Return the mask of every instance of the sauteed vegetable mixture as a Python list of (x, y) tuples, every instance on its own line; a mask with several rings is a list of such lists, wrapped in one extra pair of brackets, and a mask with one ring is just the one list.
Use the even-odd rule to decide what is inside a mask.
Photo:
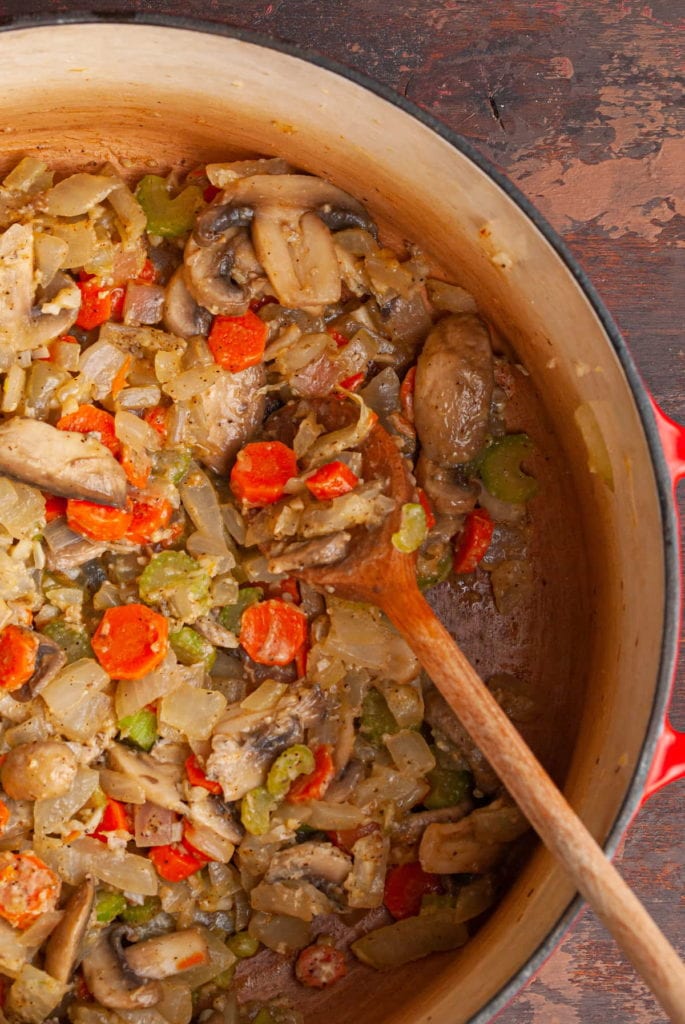
[[(403, 506), (394, 545), (418, 556), (419, 581), (426, 590), (455, 575), (463, 588), (488, 578), (504, 615), (529, 583), (526, 506), (538, 485), (524, 468), (532, 446), (526, 434), (506, 434), (503, 415), (514, 371), (466, 291), (435, 276), (418, 248), (388, 249), (364, 206), (338, 188), (275, 159), (216, 164), (164, 178), (147, 174), (131, 190), (114, 166), (60, 178), (35, 157), (24, 157), (0, 186), (0, 990), (5, 1018), (35, 1024), (54, 1016), (80, 1024), (292, 1023), (303, 1019), (293, 1004), (243, 1002), (240, 981), (274, 953), (291, 959), (300, 985), (318, 989), (341, 981), (355, 958), (379, 970), (460, 945), (497, 896), (526, 823), (393, 627), (377, 609), (318, 592), (300, 579), (304, 570), (344, 559), (360, 532), (375, 529), (395, 506), (382, 481), (363, 477), (360, 447), (378, 421), (392, 434), (416, 477), (415, 500)], [(526, 718), (531, 705), (520, 683), (502, 674), (489, 684), (511, 717)]]

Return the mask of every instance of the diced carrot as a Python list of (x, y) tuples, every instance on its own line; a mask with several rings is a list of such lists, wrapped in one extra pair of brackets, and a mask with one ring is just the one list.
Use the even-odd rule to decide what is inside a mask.
[(287, 801), (293, 803), (302, 803), (311, 800), (321, 800), (335, 775), (335, 767), (332, 752), (332, 747), (328, 744), (321, 744), (314, 750), (315, 768), (310, 774), (299, 776), (291, 785), (286, 797)]
[[(176, 970), (179, 972), (187, 970), (192, 967), (205, 963), (207, 960), (207, 954), (200, 951), (198, 951), (190, 955), (177, 961), (176, 966)], [(206, 193), (209, 190), (205, 190)]]
[(338, 348), (343, 348), (348, 344), (350, 339), (340, 332), (332, 328), (327, 328), (327, 332), (335, 342)]
[(162, 662), (168, 650), (168, 620), (162, 615), (142, 604), (127, 604), (106, 609), (92, 640), (92, 648), (100, 664), (111, 677), (117, 679), (140, 679)]
[(64, 416), (55, 424), (59, 430), (72, 431), (87, 434), (94, 434), (101, 443), (110, 450), (115, 457), (119, 456), (121, 449), (121, 445), (116, 435), (114, 417), (107, 412), (92, 405), (82, 405), (74, 412)]
[(46, 522), (49, 523), (56, 519), (66, 515), (67, 500), (64, 498), (44, 493)]
[(352, 829), (326, 831), (326, 835), (330, 842), (348, 854), (352, 854), (352, 849), (357, 840), (380, 830), (380, 825), (376, 822), (367, 822)]
[(122, 287), (108, 287), (101, 284), (97, 278), (84, 275), (85, 279), (78, 281), (77, 285), (81, 293), (81, 303), (75, 325), (85, 330), (91, 330), (112, 319), (120, 319), (122, 313), (125, 291)]
[(456, 544), (453, 563), (454, 573), (468, 573), (474, 571), (486, 553), (490, 545), (494, 530), (494, 524), (487, 510), (482, 508), (475, 508), (468, 516)]
[(150, 477), (152, 466), (151, 461), (146, 453), (133, 455), (131, 448), (127, 445), (123, 445), (121, 454), (119, 458), (120, 463), (126, 475), (128, 481), (134, 488), (141, 489), (145, 487)]
[(116, 541), (124, 538), (131, 524), (132, 518), (132, 512), (130, 508), (120, 509), (87, 501), (75, 499), (68, 499), (66, 511), (67, 523), (72, 530), (96, 541)]
[(188, 780), (192, 786), (201, 787), (213, 794), (217, 795), (221, 795), (223, 791), (221, 784), (217, 781), (208, 779), (205, 773), (198, 762), (196, 755), (192, 754), (185, 760), (185, 769)]
[(200, 870), (207, 862), (206, 858), (200, 859), (178, 843), (151, 848), (149, 857), (160, 877), (169, 882), (176, 882), (181, 881)]
[(403, 414), (409, 423), (414, 424), (414, 397), (416, 373), (416, 366), (409, 369), (402, 382), (400, 389), (400, 401)]
[(441, 893), (444, 889), (439, 875), (425, 872), (418, 861), (391, 867), (386, 876), (384, 895), (384, 904), (394, 918), (401, 919), (417, 915), (421, 908), (422, 899), (424, 895)]
[(365, 373), (359, 372), (352, 375), (339, 382), (339, 386), (345, 390), (355, 392), (365, 379)]
[(40, 361), (54, 361), (56, 352), (56, 346), (60, 344), (71, 344), (76, 346), (80, 349), (80, 345), (76, 338), (70, 335), (62, 335), (50, 342), (46, 346), (49, 350), (49, 355), (45, 357), (41, 357)]
[(155, 533), (168, 525), (173, 511), (171, 503), (163, 497), (155, 497), (139, 501), (133, 500), (131, 521), (126, 533), (126, 539), (138, 544), (143, 544), (151, 542)]
[(235, 373), (262, 362), (268, 330), (268, 325), (249, 309), (243, 316), (215, 316), (208, 338), (208, 345), (216, 363), (224, 369)]
[(61, 882), (58, 875), (34, 854), (30, 851), (19, 853), (5, 851), (0, 854), (0, 916), (19, 929), (24, 930), (43, 914), (55, 909), (60, 895)]
[(13, 691), (18, 689), (31, 679), (36, 667), (36, 661), (39, 642), (37, 635), (32, 631), (21, 626), (9, 624), (0, 633), (0, 688), (9, 691)]
[(419, 502), (424, 510), (427, 529), (431, 530), (437, 522), (428, 498), (424, 490), (419, 487), (417, 491)]
[(126, 357), (124, 362), (114, 377), (111, 388), (112, 397), (115, 401), (126, 385), (132, 362), (131, 356), (126, 356)]
[(166, 441), (168, 432), (167, 422), (168, 412), (168, 408), (162, 405), (159, 405), (146, 409), (143, 416), (144, 421), (156, 431), (164, 441)]
[(133, 829), (131, 820), (125, 805), (119, 801), (109, 797), (101, 819), (97, 827), (91, 834), (95, 838), (103, 842), (107, 842), (108, 838), (107, 833), (122, 831), (132, 833)]
[(6, 826), (10, 818), (10, 810), (4, 802), (0, 800), (0, 836), (4, 831)]
[(321, 467), (306, 479), (305, 483), (309, 491), (316, 499), (321, 501), (333, 499), (351, 491), (358, 484), (359, 479), (356, 475), (345, 463), (336, 460)]
[(295, 974), (298, 981), (309, 988), (322, 989), (335, 983), (345, 976), (347, 972), (347, 967), (344, 953), (336, 947), (325, 943), (316, 943), (305, 948), (299, 953), (295, 966)]
[(271, 599), (248, 606), (242, 613), (239, 641), (251, 659), (259, 664), (272, 665), (288, 665), (307, 642), (308, 624), (306, 616), (294, 605), (278, 599)]
[(264, 506), (275, 502), (281, 498), (284, 493), (285, 484), (298, 473), (296, 456), (293, 450), (280, 441), (250, 442), (238, 454), (230, 475), (230, 486), (235, 496), (240, 500), (254, 506)]

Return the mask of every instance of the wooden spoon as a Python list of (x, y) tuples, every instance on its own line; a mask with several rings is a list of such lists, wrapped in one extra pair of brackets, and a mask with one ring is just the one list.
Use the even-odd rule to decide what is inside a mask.
[(382, 610), (402, 634), (433, 681), (489, 762), (540, 838), (563, 865), (578, 888), (675, 1023), (685, 1024), (685, 968), (674, 950), (555, 785), (418, 590), (415, 572), (415, 557), (397, 551), (390, 539), (399, 526), (401, 504), (413, 500), (414, 490), (405, 462), (391, 436), (377, 424), (362, 447), (364, 479), (384, 479), (386, 492), (397, 500), (396, 508), (376, 531), (357, 530), (351, 553), (336, 565), (304, 570), (296, 575), (321, 591), (348, 599), (372, 603)]

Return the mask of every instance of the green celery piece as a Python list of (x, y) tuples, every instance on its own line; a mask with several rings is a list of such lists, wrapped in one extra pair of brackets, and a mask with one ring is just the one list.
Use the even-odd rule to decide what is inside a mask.
[(239, 590), (236, 604), (224, 606), (219, 613), (219, 620), (222, 626), (234, 633), (239, 634), (242, 615), (246, 608), (253, 604), (257, 603), (263, 598), (263, 592), (261, 588), (255, 587), (246, 587)]
[(145, 751), (149, 751), (158, 738), (157, 717), (152, 711), (145, 708), (132, 715), (125, 717), (119, 721), (118, 728), (122, 739), (128, 740)]
[(250, 935), (248, 931), (242, 931), (237, 933), (229, 938), (227, 942), (227, 946), (234, 955), (240, 959), (244, 959), (252, 957), (258, 952), (260, 945), (259, 940)]
[(431, 788), (423, 803), (426, 808), (432, 810), (456, 806), (470, 795), (472, 783), (470, 772), (458, 769), (444, 768), (439, 766), (426, 774), (426, 779)]
[(370, 688), (365, 697), (362, 706), (361, 731), (367, 740), (378, 747), (382, 745), (384, 735), (399, 732), (399, 727), (382, 694), (376, 688)]
[(402, 553), (411, 553), (417, 550), (425, 540), (428, 534), (427, 522), (424, 507), (419, 503), (405, 503), (401, 509), (400, 529), (391, 536), (392, 545)]
[(190, 604), (196, 617), (209, 611), (211, 606), (210, 583), (209, 574), (199, 563), (184, 552), (169, 550), (154, 555), (141, 574), (138, 583), (140, 596), (143, 601), (149, 604), (161, 604), (167, 602), (173, 606), (175, 592), (183, 593), (184, 604)]
[(146, 924), (159, 914), (163, 908), (159, 897), (147, 897), (141, 905), (127, 903), (125, 907), (119, 915), (126, 924), (136, 925), (142, 925)]
[(110, 922), (120, 915), (125, 909), (127, 905), (126, 900), (122, 893), (110, 892), (102, 892), (97, 895), (95, 906), (96, 920), (100, 923), (106, 924)]
[(83, 658), (90, 658), (94, 657), (88, 634), (84, 631), (68, 625), (62, 618), (56, 618), (47, 623), (43, 628), (43, 633), (55, 642), (64, 650), (69, 664)]
[(208, 640), (190, 627), (184, 625), (180, 630), (169, 635), (169, 642), (179, 662), (184, 665), (204, 664), (206, 671), (211, 671), (217, 656), (216, 650)]
[(192, 462), (192, 454), (189, 448), (176, 448), (172, 450), (163, 450), (155, 453), (153, 457), (154, 472), (157, 477), (167, 480), (175, 485), (179, 484), (187, 474)]
[(193, 225), (196, 213), (203, 203), (202, 191), (196, 186), (188, 186), (181, 193), (174, 197), (170, 195), (166, 180), (159, 176), (150, 174), (143, 177), (136, 188), (135, 195), (147, 218), (147, 230), (150, 234), (168, 238), (180, 237), (190, 231)]
[(521, 464), (533, 450), (533, 444), (526, 433), (507, 435), (494, 441), (486, 450), (480, 461), (480, 476), (486, 488), (496, 499), (513, 504), (524, 504), (535, 496), (538, 490), (538, 481), (523, 471)]
[(230, 989), (233, 983), (236, 964), (234, 963), (233, 965), (214, 977), (210, 984), (220, 989), (225, 990)]
[(444, 581), (448, 577), (451, 570), (453, 556), (450, 548), (446, 547), (442, 554), (437, 558), (428, 556), (424, 559), (420, 552), (417, 562), (417, 582), (420, 590), (424, 591)]
[(247, 792), (241, 800), (241, 821), (246, 830), (252, 835), (262, 835), (269, 831), (271, 812), (276, 808), (276, 802), (274, 798), (265, 787), (257, 787)]
[(309, 774), (315, 770), (315, 760), (312, 751), (306, 746), (302, 744), (297, 744), (288, 748), (279, 755), (272, 765), (266, 780), (266, 788), (271, 795), (278, 799), (285, 797), (293, 781), (302, 774)]

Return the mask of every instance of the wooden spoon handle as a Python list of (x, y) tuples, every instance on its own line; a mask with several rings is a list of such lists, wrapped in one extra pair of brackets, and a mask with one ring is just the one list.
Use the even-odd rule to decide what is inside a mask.
[(383, 588), (376, 600), (413, 649), (426, 671), (487, 759), (546, 846), (566, 868), (577, 887), (634, 966), (675, 1024), (685, 1024), (685, 967), (670, 944), (574, 812), (414, 585), (408, 582), (406, 588)]

